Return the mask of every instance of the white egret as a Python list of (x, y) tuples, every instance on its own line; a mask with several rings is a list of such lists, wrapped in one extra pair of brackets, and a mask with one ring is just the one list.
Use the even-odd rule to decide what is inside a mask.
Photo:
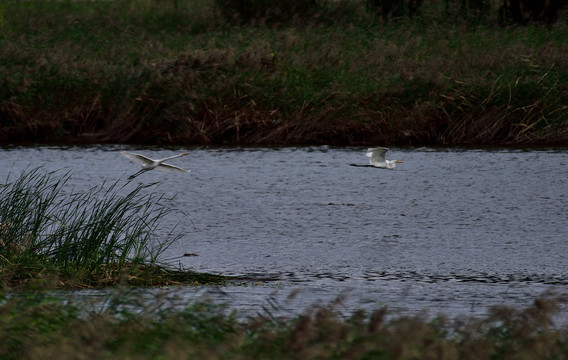
[(351, 164), (351, 166), (366, 167), (371, 167), (389, 169), (394, 169), (397, 163), (403, 163), (403, 161), (393, 160), (386, 160), (384, 155), (388, 152), (388, 148), (382, 147), (378, 147), (374, 148), (369, 148), (366, 153), (366, 156), (370, 158), (370, 164), (365, 165)]
[(176, 158), (183, 156), (189, 155), (189, 153), (183, 153), (162, 159), (154, 160), (142, 155), (128, 152), (122, 151), (122, 155), (129, 159), (143, 165), (140, 171), (130, 176), (129, 179), (130, 181), (139, 175), (147, 171), (155, 169), (173, 172), (186, 173), (191, 170), (185, 170), (176, 166), (164, 163), (164, 161), (170, 160)]

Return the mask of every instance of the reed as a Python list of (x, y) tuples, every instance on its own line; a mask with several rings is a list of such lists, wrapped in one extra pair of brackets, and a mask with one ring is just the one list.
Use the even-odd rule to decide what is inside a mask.
[(222, 277), (169, 269), (159, 264), (159, 256), (182, 235), (175, 227), (160, 236), (156, 233), (160, 220), (172, 212), (163, 204), (171, 200), (154, 191), (157, 184), (141, 185), (122, 196), (118, 183), (98, 185), (86, 191), (77, 192), (68, 189), (69, 173), (47, 172), (38, 168), (26, 170), (15, 180), (8, 178), (5, 185), (0, 188), (0, 263), (2, 271), (0, 275), (5, 286), (19, 286), (43, 280), (47, 283), (57, 278), (59, 286), (105, 286), (122, 282), (140, 285), (149, 285), (170, 283), (211, 282), (222, 281)]
[(62, 359), (98, 357), (110, 358), (165, 359), (193, 358), (208, 359), (470, 359), (565, 359), (568, 349), (568, 334), (565, 328), (551, 325), (566, 301), (555, 297), (537, 299), (527, 308), (494, 307), (485, 318), (458, 318), (395, 315), (385, 307), (370, 312), (358, 311), (346, 317), (338, 316), (333, 305), (316, 307), (295, 318), (279, 318), (261, 315), (246, 318), (221, 306), (208, 303), (188, 304), (181, 308), (169, 305), (168, 300), (158, 297), (141, 303), (138, 293), (119, 292), (102, 307), (94, 304), (65, 301), (44, 293), (2, 297), (0, 303), (0, 355), (4, 359), (41, 359), (55, 357)]

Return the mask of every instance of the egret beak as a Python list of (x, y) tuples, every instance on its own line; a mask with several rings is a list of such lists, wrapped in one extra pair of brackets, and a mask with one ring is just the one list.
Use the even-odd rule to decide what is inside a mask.
[(184, 153), (182, 154), (180, 155), (182, 156), (189, 155), (189, 153)]
[(397, 163), (404, 163), (404, 161), (397, 161), (399, 160), (395, 161)]

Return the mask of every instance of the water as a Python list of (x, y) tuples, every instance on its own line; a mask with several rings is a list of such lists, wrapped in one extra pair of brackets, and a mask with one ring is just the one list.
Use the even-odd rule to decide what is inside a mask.
[[(173, 263), (199, 271), (275, 280), (258, 285), (212, 289), (207, 287), (166, 290), (185, 299), (210, 297), (252, 312), (274, 305), (281, 311), (295, 311), (342, 297), (341, 309), (349, 311), (386, 305), (397, 311), (415, 313), (427, 309), (432, 313), (482, 315), (492, 305), (525, 306), (545, 291), (563, 293), (568, 283), (568, 197), (568, 150), (543, 149), (535, 150), (392, 149), (387, 158), (405, 161), (394, 170), (350, 167), (349, 163), (367, 163), (363, 148), (308, 147), (304, 148), (160, 148), (128, 149), (157, 159), (188, 149), (192, 155), (170, 162), (193, 171), (188, 174), (166, 173), (154, 171), (143, 174), (125, 187), (124, 192), (138, 184), (161, 180), (159, 191), (178, 195), (168, 205), (178, 214), (162, 223), (163, 232), (180, 222), (184, 238), (169, 249), (164, 258)], [(2, 167), (0, 179), (5, 180), (7, 172), (17, 173), (27, 166), (43, 165), (49, 170), (72, 169), (72, 187), (79, 189), (126, 178), (138, 168), (119, 154), (120, 146), (95, 147), (17, 147), (0, 149)], [(182, 257), (185, 252), (199, 256)]]

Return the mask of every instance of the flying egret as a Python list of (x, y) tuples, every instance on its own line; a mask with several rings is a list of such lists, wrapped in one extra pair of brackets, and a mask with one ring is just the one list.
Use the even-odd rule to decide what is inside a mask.
[(393, 169), (396, 167), (396, 163), (403, 163), (403, 161), (393, 160), (386, 160), (384, 155), (388, 152), (388, 148), (382, 147), (377, 147), (375, 148), (369, 148), (366, 153), (366, 156), (370, 158), (370, 164), (365, 165), (351, 164), (349, 165), (360, 167), (371, 167), (389, 169)]
[(128, 179), (131, 180), (143, 173), (150, 170), (156, 169), (164, 171), (186, 173), (191, 170), (185, 170), (176, 166), (164, 163), (164, 161), (170, 160), (176, 158), (183, 156), (189, 155), (189, 153), (183, 153), (173, 156), (162, 159), (154, 160), (142, 155), (128, 152), (126, 151), (121, 151), (122, 155), (131, 160), (138, 163), (142, 164), (142, 167), (140, 171), (130, 176)]

